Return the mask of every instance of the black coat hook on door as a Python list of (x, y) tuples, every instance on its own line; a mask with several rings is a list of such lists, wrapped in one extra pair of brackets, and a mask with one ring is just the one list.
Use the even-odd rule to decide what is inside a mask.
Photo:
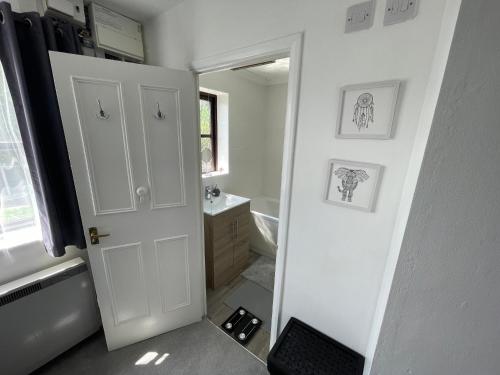
[(97, 99), (98, 104), (99, 108), (99, 112), (96, 115), (97, 118), (101, 120), (107, 120), (110, 118), (110, 114), (106, 113), (103, 109), (101, 104), (100, 99)]
[(165, 119), (165, 114), (160, 110), (160, 106), (158, 101), (157, 104), (157, 110), (155, 114), (153, 115), (155, 119), (161, 120)]

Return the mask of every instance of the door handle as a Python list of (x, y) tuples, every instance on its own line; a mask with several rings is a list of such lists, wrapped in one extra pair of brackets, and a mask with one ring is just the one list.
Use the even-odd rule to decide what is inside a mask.
[(98, 233), (98, 229), (95, 227), (91, 227), (87, 230), (89, 231), (90, 241), (92, 245), (95, 245), (100, 243), (99, 238), (103, 237), (107, 237), (111, 235), (109, 234), (100, 234)]

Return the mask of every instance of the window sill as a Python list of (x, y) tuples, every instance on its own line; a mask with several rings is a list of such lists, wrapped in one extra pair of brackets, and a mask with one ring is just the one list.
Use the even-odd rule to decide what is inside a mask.
[(229, 173), (228, 171), (214, 171), (216, 172), (211, 172), (203, 174), (202, 175), (202, 179), (204, 179), (214, 177), (218, 177), (226, 175), (230, 174)]
[(17, 230), (10, 232), (5, 233), (3, 237), (0, 240), (0, 250), (10, 250), (14, 249), (18, 247), (22, 247), (30, 244), (40, 242), (42, 239), (40, 228), (35, 226)]

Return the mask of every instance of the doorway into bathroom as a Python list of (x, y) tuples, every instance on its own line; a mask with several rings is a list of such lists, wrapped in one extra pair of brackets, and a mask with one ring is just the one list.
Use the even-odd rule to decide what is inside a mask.
[(275, 283), (276, 259), (279, 252), (278, 239), (284, 146), (290, 60), (287, 55), (233, 68), (199, 75), (201, 167), (204, 195), (205, 256), (207, 291), (207, 317), (264, 362), (268, 354), (271, 337)]

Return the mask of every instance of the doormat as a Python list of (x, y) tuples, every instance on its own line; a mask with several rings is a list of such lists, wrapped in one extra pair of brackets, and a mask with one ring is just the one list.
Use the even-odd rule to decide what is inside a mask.
[(259, 329), (262, 324), (262, 320), (257, 317), (253, 314), (240, 306), (220, 327), (230, 336), (243, 346), (247, 344), (252, 338)]
[(273, 293), (274, 288), (275, 268), (275, 259), (272, 259), (266, 256), (260, 256), (257, 260), (240, 275), (245, 278), (254, 282)]

